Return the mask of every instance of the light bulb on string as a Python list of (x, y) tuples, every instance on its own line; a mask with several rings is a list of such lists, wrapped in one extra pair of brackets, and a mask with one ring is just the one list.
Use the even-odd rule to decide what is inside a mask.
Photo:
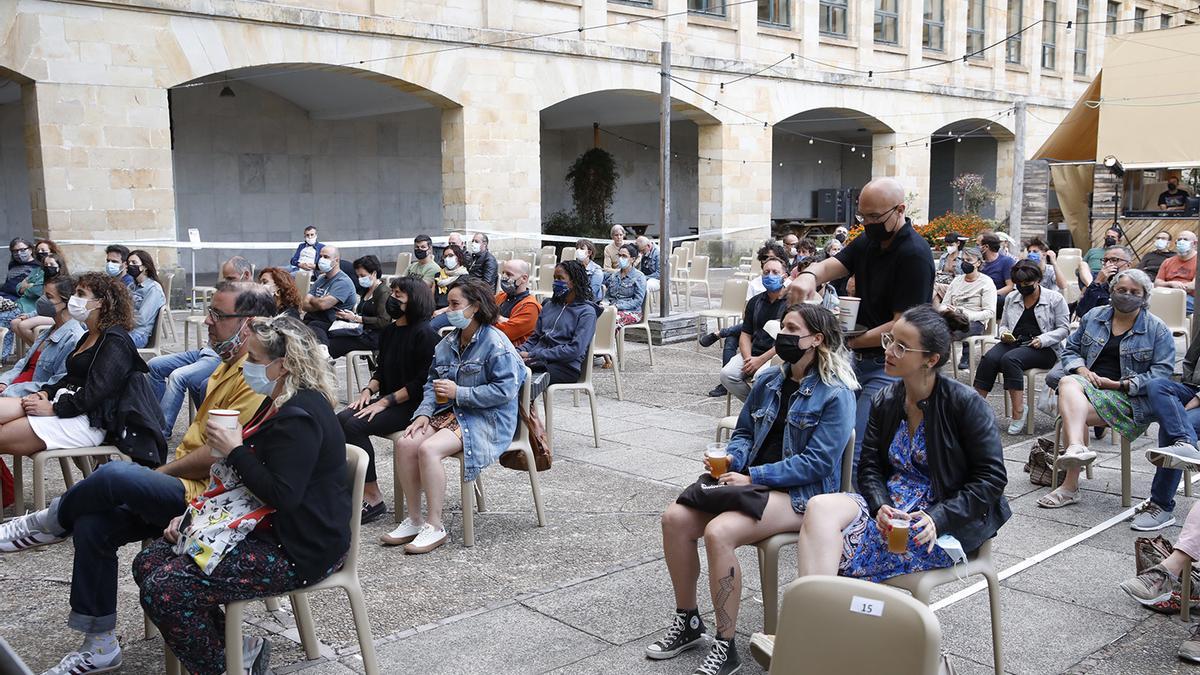
[(822, 164), (822, 159), (818, 159), (817, 163), (820, 164)]
[(811, 145), (814, 143), (814, 140), (811, 138), (808, 139), (808, 144)]
[(850, 150), (851, 154), (852, 153), (856, 152), (856, 147), (854, 146), (852, 146)]

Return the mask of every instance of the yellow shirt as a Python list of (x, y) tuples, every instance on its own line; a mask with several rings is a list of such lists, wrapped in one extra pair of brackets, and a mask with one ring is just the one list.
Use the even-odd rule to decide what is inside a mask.
[[(246, 357), (244, 356), (232, 364), (222, 362), (208, 379), (205, 397), (175, 454), (175, 460), (180, 459), (195, 450), (206, 445), (207, 440), (204, 428), (209, 410), (219, 409), (239, 410), (239, 422), (244, 426), (262, 404), (264, 397), (250, 389), (242, 376), (242, 366)], [(207, 480), (181, 479), (185, 487), (186, 497), (189, 502), (207, 489)]]

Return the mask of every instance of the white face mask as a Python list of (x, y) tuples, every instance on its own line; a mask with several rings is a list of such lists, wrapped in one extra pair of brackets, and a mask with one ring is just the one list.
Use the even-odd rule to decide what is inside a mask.
[(447, 269), (455, 269), (458, 265), (457, 259), (453, 256), (448, 257), (444, 257), (443, 260), (444, 267)]
[(332, 270), (334, 266), (332, 260), (328, 258), (321, 258), (318, 262), (318, 269), (323, 273), (327, 273)]
[(577, 249), (575, 256), (577, 261), (586, 265), (587, 262), (590, 261), (591, 257), (589, 253), (586, 249)]
[[(953, 562), (955, 571), (957, 576), (959, 572), (959, 565), (963, 565), (964, 571), (968, 560), (962, 545), (953, 535), (947, 534), (939, 536), (936, 540), (937, 546), (941, 548)], [(965, 573), (959, 580), (966, 580)]]
[(316, 235), (306, 235), (305, 240), (306, 244), (310, 245), (310, 246), (316, 243), (317, 239)]
[(68, 301), (68, 312), (71, 317), (80, 323), (84, 323), (93, 311), (86, 306), (90, 300), (76, 295), (72, 295)]
[(476, 254), (480, 253), (482, 247), (479, 242), (472, 241), (469, 249), (471, 253)]
[(1169, 240), (1165, 239), (1155, 239), (1154, 243), (1156, 250), (1165, 250), (1169, 244)]

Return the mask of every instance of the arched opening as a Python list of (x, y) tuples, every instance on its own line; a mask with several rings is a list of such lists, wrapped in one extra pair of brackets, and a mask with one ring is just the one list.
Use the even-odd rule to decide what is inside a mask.
[[(287, 64), (238, 69), (201, 78), (170, 89), (172, 144), (179, 237), (186, 239), (188, 228), (199, 228), (205, 241), (301, 241), (303, 228), (316, 225), (323, 241), (408, 237), (425, 231), (433, 235), (443, 231), (442, 164), (442, 110), (455, 104), (425, 90), (371, 71), (309, 64)], [(200, 272), (215, 270), (220, 259), (236, 252), (245, 254), (255, 265), (282, 264), (292, 255), (286, 251), (210, 251), (196, 255)], [(397, 247), (343, 248), (343, 259), (375, 253), (390, 273)]]
[[(957, 194), (951, 183), (959, 176), (966, 174), (976, 174), (982, 177), (984, 186), (995, 192), (1002, 172), (999, 163), (1001, 145), (1011, 143), (1014, 137), (1013, 133), (998, 123), (978, 118), (968, 118), (945, 125), (932, 134), (929, 141), (930, 180), (929, 187), (929, 218), (935, 218), (949, 212), (961, 212), (966, 208), (961, 195)], [(985, 218), (994, 218), (996, 213), (996, 203), (987, 203), (979, 212)]]
[(0, 68), (0, 232), (6, 233), (5, 246), (10, 238), (18, 236), (30, 238), (34, 235), (33, 202), (30, 183), (29, 158), (26, 143), (26, 131), (25, 98), (31, 90), (32, 80), (7, 69)]
[[(541, 215), (544, 232), (549, 221), (559, 213), (571, 213), (573, 209), (570, 191), (564, 177), (576, 159), (596, 143), (615, 157), (618, 176), (611, 212), (612, 221), (636, 232), (659, 236), (660, 99), (657, 93), (631, 90), (609, 90), (580, 95), (554, 104), (541, 111)], [(699, 124), (716, 124), (716, 119), (685, 102), (673, 100), (671, 135), (671, 232), (676, 235), (694, 233), (699, 220), (698, 171)], [(598, 135), (594, 130), (594, 123), (599, 125)]]
[(874, 116), (855, 110), (843, 108), (818, 108), (794, 115), (774, 124), (772, 140), (772, 218), (773, 222), (849, 223), (856, 205), (858, 190), (872, 177), (873, 139), (876, 134), (892, 134), (892, 129)]

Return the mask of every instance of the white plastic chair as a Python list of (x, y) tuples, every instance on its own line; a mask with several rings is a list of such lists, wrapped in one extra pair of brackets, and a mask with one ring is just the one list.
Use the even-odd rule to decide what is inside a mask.
[(762, 263), (756, 258), (750, 258), (749, 269), (747, 270), (740, 269), (734, 273), (734, 277), (749, 280), (762, 275)]
[(394, 276), (401, 276), (406, 274), (411, 262), (413, 254), (410, 252), (404, 251), (406, 252), (399, 252), (397, 256)]
[[(91, 474), (93, 469), (92, 459), (114, 457), (119, 460), (130, 461), (129, 457), (120, 452), (115, 446), (93, 446), (89, 447), (44, 450), (28, 456), (33, 464), (33, 510), (45, 509), (47, 502), (45, 488), (45, 469), (48, 462), (57, 458), (67, 488), (74, 486), (74, 479), (70, 469), (70, 462), (74, 462), (85, 478)], [(24, 506), (24, 482), (22, 456), (13, 455), (13, 465), (12, 470), (14, 486), (15, 507), (19, 510)], [(2, 503), (2, 493), (0, 493), (0, 503)]]
[[(610, 305), (604, 309), (597, 318), (595, 332), (592, 346), (593, 356), (607, 356), (612, 362), (618, 401), (623, 399), (620, 374), (620, 348), (617, 336), (617, 311), (615, 307)], [(642, 307), (645, 311), (645, 300)]]
[(1186, 306), (1187, 292), (1177, 288), (1156, 288), (1151, 289), (1149, 304), (1150, 313), (1163, 321), (1172, 332), (1174, 336), (1182, 335), (1184, 342), (1184, 348), (1187, 349), (1190, 341), (1190, 323), (1187, 317)]
[(540, 255), (544, 256), (545, 255), (554, 255), (555, 251), (554, 245), (543, 245), (540, 250)]
[[(594, 350), (597, 335), (601, 333), (602, 318), (597, 316), (596, 329), (583, 362), (583, 366), (580, 380), (575, 383), (562, 383), (549, 385), (542, 396), (545, 414), (545, 425), (547, 438), (553, 448), (553, 394), (559, 391), (583, 392), (588, 398), (591, 411), (595, 447), (599, 447), (599, 434), (595, 392), (592, 381), (593, 370)], [(609, 325), (610, 333), (613, 327)], [(615, 313), (610, 307), (605, 310), (611, 310)]]
[(567, 246), (563, 248), (563, 249), (561, 254), (559, 258), (560, 262), (565, 262), (571, 260), (575, 260), (577, 250), (575, 246)]
[(716, 319), (718, 329), (724, 329), (727, 321), (737, 321), (743, 316), (747, 302), (746, 295), (749, 281), (738, 278), (730, 278), (725, 281), (722, 288), (721, 306), (715, 309), (705, 309), (697, 312), (697, 340), (707, 331), (707, 319)]
[(886, 673), (900, 675), (938, 675), (941, 664), (941, 629), (937, 618), (925, 604), (897, 590), (863, 580), (834, 576), (809, 576), (790, 583), (785, 592), (779, 630), (774, 642), (769, 673), (773, 675)]
[(1062, 274), (1067, 283), (1063, 291), (1064, 298), (1069, 305), (1078, 302), (1082, 292), (1079, 286), (1078, 279), (1078, 271), (1082, 263), (1082, 259), (1077, 255), (1068, 255), (1060, 253), (1056, 260), (1055, 266)]
[[(755, 543), (759, 562), (764, 618), (764, 631), (769, 634), (775, 634), (778, 615), (777, 609), (779, 581), (779, 554), (783, 547), (796, 544), (798, 540), (798, 532), (786, 532), (774, 535)], [(854, 455), (855, 433), (851, 431), (848, 442), (843, 451), (841, 466), (841, 491), (850, 492), (854, 465)], [(718, 427), (718, 441), (721, 431)]]
[[(350, 547), (342, 567), (325, 579), (309, 586), (291, 591), (290, 596), (298, 630), (307, 658), (312, 661), (320, 658), (319, 647), (307, 595), (312, 592), (335, 588), (343, 588), (348, 596), (357, 633), (365, 672), (369, 675), (376, 675), (380, 672), (374, 649), (372, 634), (357, 567), (361, 515), (358, 507), (361, 503), (368, 460), (366, 452), (354, 445), (347, 445), (347, 465), (352, 478), (351, 491)], [(225, 620), (226, 673), (242, 672), (242, 623), (245, 607), (251, 600), (227, 603)], [(178, 669), (178, 661), (168, 652), (168, 671), (173, 666)]]
[(695, 256), (687, 270), (687, 276), (679, 280), (683, 285), (686, 301), (686, 306), (690, 311), (691, 285), (703, 285), (705, 290), (707, 303), (706, 307), (711, 306), (711, 290), (708, 278), (709, 264), (709, 260), (708, 256)]
[(165, 305), (160, 310), (154, 326), (148, 339), (146, 346), (137, 349), (139, 356), (146, 360), (153, 358), (162, 354), (161, 344), (161, 335), (169, 329), (164, 327), (170, 325), (171, 319), (169, 308)]
[(346, 397), (347, 403), (353, 402), (356, 395), (365, 386), (357, 370), (358, 361), (367, 362), (374, 357), (375, 352), (368, 350), (352, 350), (344, 355), (345, 362), (346, 376), (345, 380), (346, 386)]
[(539, 302), (542, 302), (553, 295), (553, 277), (555, 265), (551, 264), (538, 266), (538, 270), (536, 288), (532, 293)]
[(646, 342), (648, 350), (650, 366), (654, 365), (651, 327), (649, 321), (649, 315), (651, 311), (651, 303), (652, 295), (647, 292), (644, 298), (642, 309), (642, 321), (637, 323), (619, 326), (617, 330), (617, 368), (624, 368), (625, 333), (629, 330), (636, 329), (646, 330)]
[(968, 336), (962, 340), (951, 342), (951, 364), (955, 366), (955, 379), (958, 377), (957, 365), (961, 358), (962, 350), (966, 345), (969, 354), (968, 385), (973, 385), (976, 368), (983, 349), (984, 342), (995, 337), (996, 329), (996, 321), (994, 316), (986, 322), (984, 333), (977, 335)]
[(292, 274), (300, 297), (302, 298), (307, 295), (312, 281), (311, 272), (307, 270), (299, 270)]
[(1083, 250), (1079, 248), (1069, 247), (1063, 247), (1058, 250), (1057, 255), (1060, 259), (1063, 256), (1073, 256), (1081, 258), (1083, 254)]

